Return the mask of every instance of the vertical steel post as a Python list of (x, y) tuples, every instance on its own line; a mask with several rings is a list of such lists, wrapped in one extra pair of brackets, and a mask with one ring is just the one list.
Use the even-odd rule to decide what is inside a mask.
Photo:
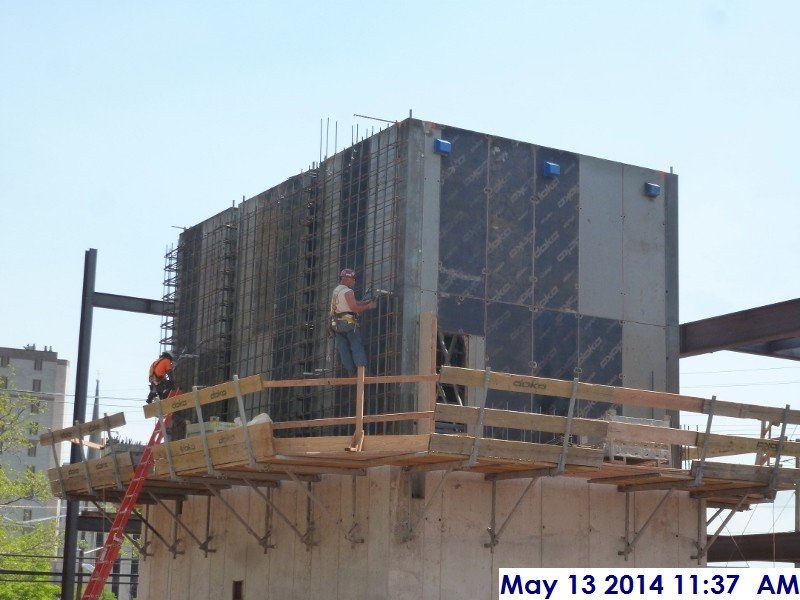
[[(97, 257), (97, 249), (88, 249), (85, 254), (84, 272), (77, 362), (73, 421), (85, 422), (89, 372), (89, 364)], [(75, 579), (79, 501), (68, 500), (65, 524), (65, 538), (63, 550), (61, 593), (61, 600), (73, 600)], [(71, 443), (70, 464), (80, 462), (81, 449), (79, 445)]]

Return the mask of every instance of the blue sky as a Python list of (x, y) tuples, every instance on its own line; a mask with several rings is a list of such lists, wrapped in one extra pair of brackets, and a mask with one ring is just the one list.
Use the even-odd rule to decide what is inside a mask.
[[(352, 127), (373, 128), (379, 123), (354, 117), (354, 112), (388, 119), (418, 118), (667, 171), (672, 167), (680, 177), (680, 293), (682, 322), (799, 297), (800, 285), (797, 238), (800, 210), (794, 179), (800, 135), (800, 3), (715, 1), (521, 2), (250, 2), (0, 2), (0, 213), (4, 287), (0, 307), (0, 346), (48, 345), (73, 364), (68, 391), (73, 392), (84, 250), (98, 248), (97, 291), (153, 298), (161, 297), (165, 248), (177, 241), (178, 227), (192, 225), (305, 169), (319, 157), (320, 119), (338, 123), (339, 147), (349, 144)], [(146, 392), (146, 368), (158, 350), (158, 317), (95, 310), (91, 379), (100, 378), (104, 412), (127, 411), (129, 435), (145, 439), (150, 431), (139, 409)], [(720, 353), (682, 361), (684, 393), (741, 401), (799, 405), (799, 363)], [(759, 509), (758, 519), (780, 530), (793, 526), (792, 500), (780, 498), (774, 507)], [(719, 423), (725, 432), (743, 432), (739, 424)]]

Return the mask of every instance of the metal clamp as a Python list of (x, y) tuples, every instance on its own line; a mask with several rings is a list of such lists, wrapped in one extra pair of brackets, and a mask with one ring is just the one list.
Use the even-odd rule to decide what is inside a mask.
[(248, 454), (249, 463), (249, 467), (256, 470), (257, 466), (253, 450), (242, 396), (241, 392), (239, 379), (238, 375), (233, 375), (233, 382), (239, 415), (242, 425), (242, 430), (246, 449)]
[[(469, 460), (467, 466), (471, 467), (476, 465), (479, 451), (480, 441), (483, 436), (483, 427), (485, 412), (486, 395), (482, 393), (479, 405), (478, 417), (475, 428), (475, 434)], [(484, 371), (483, 386), (488, 387), (491, 374), (491, 369), (487, 367)]]
[(710, 431), (712, 423), (716, 401), (716, 396), (713, 395), (708, 405), (708, 416), (705, 435), (703, 441), (703, 445), (701, 449), (701, 454), (700, 461), (697, 468), (694, 481), (692, 486), (701, 486), (703, 479), (703, 474), (707, 453), (710, 435)]
[(199, 391), (197, 386), (193, 386), (192, 392), (195, 402), (195, 408), (198, 419), (199, 430), (202, 442), (207, 469), (208, 473), (213, 475), (215, 471), (212, 460), (211, 459), (203, 416), (200, 401)]
[(80, 453), (85, 475), (87, 482), (88, 495), (94, 495), (94, 491), (92, 483), (91, 476), (83, 445), (83, 438), (80, 427), (80, 422), (76, 420), (74, 424), (77, 430), (77, 436)]
[(568, 410), (561, 455), (560, 454), (559, 462), (554, 474), (559, 475), (563, 474), (565, 470), (567, 456), (571, 434), (572, 420), (574, 415), (579, 381), (578, 375), (573, 380)]
[(167, 432), (167, 428), (161, 404), (161, 400), (155, 400), (157, 414), (164, 442), (164, 447), (167, 459), (168, 467), (172, 481), (180, 481), (175, 470), (170, 447), (170, 438)]

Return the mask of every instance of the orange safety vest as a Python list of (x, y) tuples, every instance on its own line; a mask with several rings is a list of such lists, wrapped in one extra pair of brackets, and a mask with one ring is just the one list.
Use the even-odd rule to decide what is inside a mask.
[(172, 361), (166, 357), (160, 357), (151, 364), (149, 369), (148, 380), (154, 383), (159, 383), (172, 368)]

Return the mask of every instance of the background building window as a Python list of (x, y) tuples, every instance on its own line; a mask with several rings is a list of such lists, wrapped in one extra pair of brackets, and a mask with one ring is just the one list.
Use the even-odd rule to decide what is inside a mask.
[(10, 357), (5, 355), (0, 355), (0, 367), (7, 367), (9, 363), (10, 359)]
[(0, 389), (7, 389), (8, 383), (8, 378), (4, 376), (0, 376)]
[(36, 472), (36, 466), (34, 465), (26, 465), (25, 470), (32, 475), (34, 475)]
[(32, 518), (32, 510), (30, 509), (23, 509), (23, 521), (30, 521)]
[(28, 456), (31, 457), (35, 457), (37, 453), (37, 446), (35, 442), (28, 447)]
[(40, 379), (34, 379), (32, 383), (32, 391), (36, 392), (40, 392), (41, 390), (41, 383), (42, 383)]
[(35, 359), (34, 362), (34, 370), (41, 371), (43, 368), (43, 359)]

